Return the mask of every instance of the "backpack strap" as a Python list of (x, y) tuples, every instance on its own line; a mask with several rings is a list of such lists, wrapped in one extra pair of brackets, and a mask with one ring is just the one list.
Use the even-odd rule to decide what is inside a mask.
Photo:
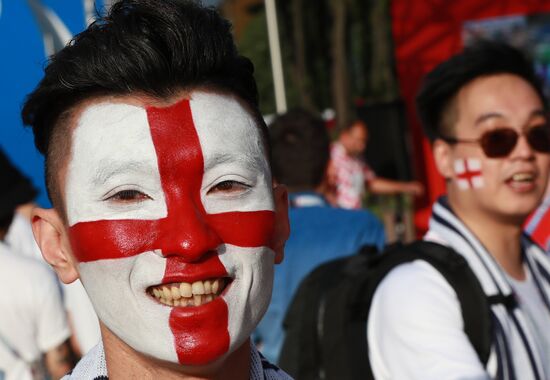
[(325, 330), (320, 320), (323, 313), (327, 291), (335, 286), (340, 279), (339, 275), (349, 261), (355, 262), (365, 260), (362, 256), (354, 255), (337, 259), (320, 265), (304, 278), (300, 284), (286, 313), (283, 323), (285, 338), (278, 363), (278, 365), (294, 378), (306, 380), (315, 380), (323, 377), (319, 371), (323, 371), (321, 339)]

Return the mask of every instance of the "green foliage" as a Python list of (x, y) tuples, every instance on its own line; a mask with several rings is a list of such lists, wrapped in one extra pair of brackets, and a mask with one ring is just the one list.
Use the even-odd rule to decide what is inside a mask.
[[(279, 29), (288, 108), (299, 106), (321, 110), (334, 107), (331, 88), (332, 61), (331, 56), (331, 36), (332, 20), (330, 0), (309, 1), (305, 0), (277, 0)], [(354, 99), (363, 99), (368, 103), (389, 102), (397, 99), (399, 95), (395, 71), (391, 35), (390, 0), (365, 1), (361, 0), (347, 0), (346, 33), (345, 43), (347, 54), (347, 71), (349, 87), (349, 103)], [(275, 101), (265, 11), (262, 6), (257, 10), (237, 42), (240, 52), (251, 59), (255, 67), (255, 74), (260, 95), (261, 111), (265, 114), (275, 113)], [(293, 6), (295, 1), (300, 1), (302, 9), (302, 16), (300, 20), (293, 19)], [(297, 49), (295, 33), (303, 33), (304, 44), (302, 53)], [(298, 66), (298, 54), (303, 54), (305, 58), (305, 68), (301, 72)], [(307, 105), (306, 97), (311, 101), (311, 106)], [(297, 24), (299, 29), (295, 30)]]
[(241, 54), (249, 58), (253, 62), (255, 69), (255, 78), (257, 83), (260, 96), (260, 108), (263, 114), (270, 114), (275, 112), (275, 100), (273, 86), (269, 47), (265, 11), (262, 10), (252, 19), (243, 32), (241, 37), (237, 42), (238, 47)]
[[(249, 58), (253, 62), (255, 69), (255, 79), (256, 79), (260, 96), (260, 110), (264, 115), (276, 113), (274, 89), (269, 47), (265, 9), (262, 8), (261, 11), (257, 12), (246, 27), (237, 43), (240, 53)], [(281, 46), (287, 102), (289, 108), (298, 105), (298, 97), (296, 87), (289, 78), (290, 56), (289, 47), (285, 40), (281, 39)]]

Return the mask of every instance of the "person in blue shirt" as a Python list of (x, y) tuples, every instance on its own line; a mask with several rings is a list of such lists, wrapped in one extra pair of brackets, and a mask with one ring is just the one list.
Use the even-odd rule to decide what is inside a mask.
[(284, 331), (282, 325), (287, 309), (301, 281), (318, 265), (331, 260), (356, 253), (362, 246), (368, 245), (375, 246), (381, 250), (385, 241), (385, 234), (382, 223), (371, 213), (365, 210), (347, 210), (330, 206), (322, 194), (327, 183), (326, 171), (329, 160), (329, 138), (322, 119), (304, 110), (295, 109), (277, 117), (269, 127), (270, 141), (272, 145), (272, 168), (275, 181), (288, 186), (290, 207), (289, 214), (291, 233), (286, 245), (284, 262), (276, 267), (272, 300), (264, 317), (257, 328), (255, 337), (267, 359), (277, 363), (284, 338)]

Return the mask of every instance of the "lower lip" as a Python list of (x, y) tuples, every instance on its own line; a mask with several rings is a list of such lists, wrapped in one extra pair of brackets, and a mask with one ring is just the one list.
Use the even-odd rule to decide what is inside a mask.
[(535, 183), (534, 181), (528, 182), (515, 182), (511, 180), (506, 182), (506, 183), (514, 192), (521, 193), (525, 193), (533, 191), (535, 188)]

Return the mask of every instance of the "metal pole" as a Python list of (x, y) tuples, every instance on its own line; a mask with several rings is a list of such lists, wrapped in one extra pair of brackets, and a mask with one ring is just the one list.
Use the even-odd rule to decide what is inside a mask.
[(268, 35), (272, 70), (275, 94), (276, 108), (277, 113), (284, 113), (287, 109), (283, 71), (277, 20), (275, 0), (265, 0), (266, 15), (267, 21)]

